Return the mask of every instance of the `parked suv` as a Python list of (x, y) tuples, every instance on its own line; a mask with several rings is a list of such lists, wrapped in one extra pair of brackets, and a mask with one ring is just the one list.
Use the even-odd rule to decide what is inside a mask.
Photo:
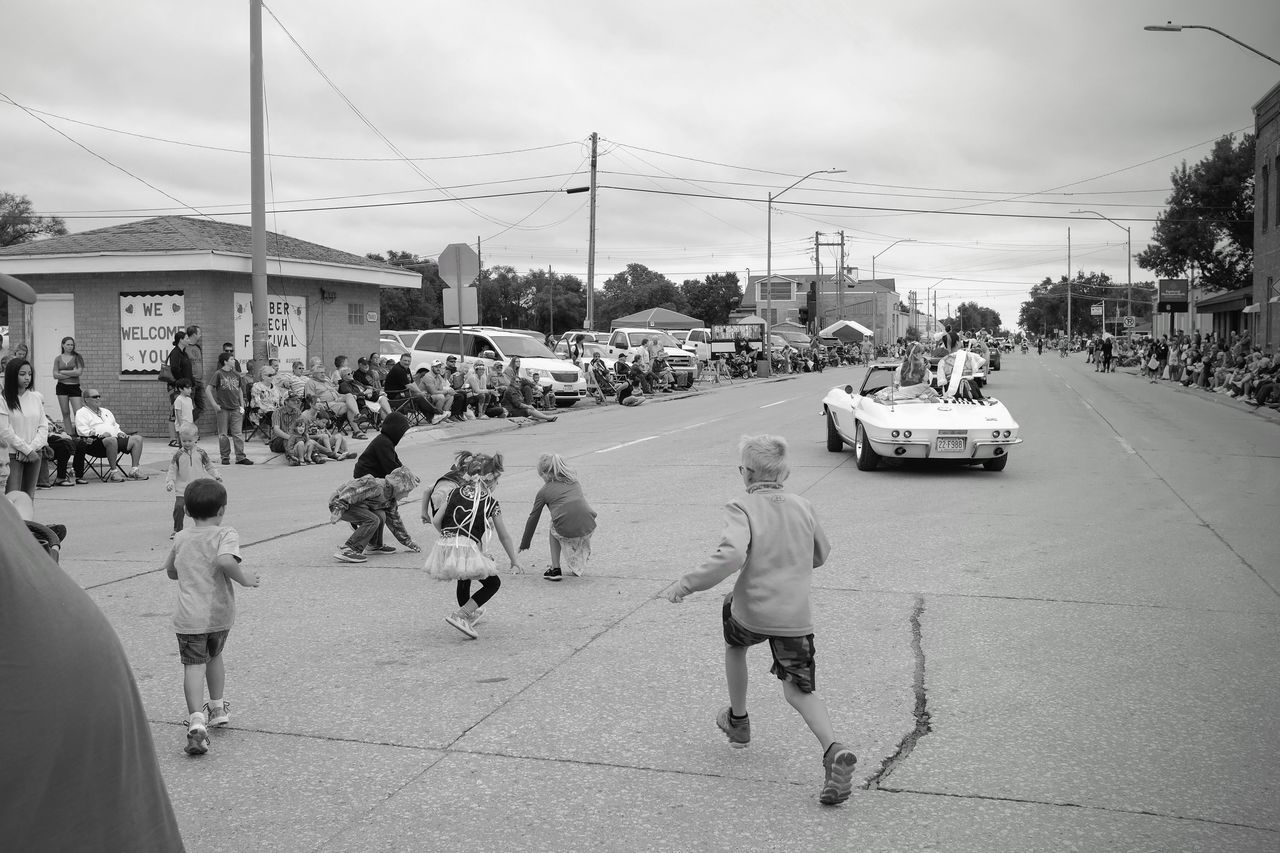
[[(538, 373), (540, 386), (552, 389), (558, 406), (568, 407), (587, 396), (585, 375), (576, 366), (558, 358), (540, 341), (527, 335), (499, 329), (464, 327), (462, 331), (462, 345), (463, 357), (466, 362), (484, 361), (483, 354), (490, 351), (505, 364), (513, 357), (518, 356), (521, 361), (521, 375), (531, 379), (533, 373)], [(415, 373), (419, 367), (429, 367), (435, 359), (444, 360), (450, 355), (459, 355), (459, 333), (457, 329), (438, 329), (419, 333), (411, 349), (411, 368)]]
[(696, 363), (693, 355), (680, 347), (679, 343), (665, 331), (646, 328), (620, 328), (613, 330), (609, 337), (608, 346), (605, 356), (612, 364), (620, 355), (626, 356), (628, 362), (638, 352), (642, 342), (646, 339), (652, 341), (656, 339), (665, 352), (668, 366), (676, 376), (678, 384), (688, 387), (696, 375)]

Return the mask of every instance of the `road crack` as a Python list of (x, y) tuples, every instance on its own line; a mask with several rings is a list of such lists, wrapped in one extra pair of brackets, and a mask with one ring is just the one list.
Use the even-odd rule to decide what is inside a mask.
[(894, 752), (884, 760), (875, 774), (870, 777), (862, 787), (871, 790), (877, 790), (885, 779), (907, 759), (920, 739), (932, 731), (930, 714), (927, 703), (926, 674), (926, 663), (922, 639), (922, 617), (925, 611), (924, 598), (918, 595), (914, 598), (914, 604), (910, 618), (911, 646), (914, 659), (913, 689), (914, 697), (913, 713), (915, 725), (899, 742)]

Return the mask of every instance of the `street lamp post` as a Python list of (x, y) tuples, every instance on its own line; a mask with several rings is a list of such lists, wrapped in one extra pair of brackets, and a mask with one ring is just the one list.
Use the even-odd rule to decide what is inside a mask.
[[(1127, 259), (1128, 263), (1127, 284), (1127, 306), (1128, 316), (1132, 316), (1132, 256), (1131, 227), (1123, 226), (1106, 216), (1096, 211), (1083, 209), (1072, 211), (1073, 214), (1086, 213), (1097, 216), (1124, 230), (1127, 236)], [(1104, 318), (1104, 332), (1105, 330), (1105, 316)]]
[(772, 321), (772, 266), (771, 262), (772, 252), (771, 230), (772, 216), (772, 202), (783, 194), (809, 178), (817, 174), (843, 174), (846, 170), (841, 169), (827, 169), (810, 172), (779, 192), (768, 194), (767, 205), (767, 263), (765, 283), (767, 288), (764, 342), (764, 352), (768, 353), (769, 344)]
[[(915, 240), (910, 238), (903, 238), (892, 243), (882, 251), (872, 256), (872, 281), (875, 287), (879, 287), (875, 273), (876, 259), (897, 245), (904, 242), (915, 242)], [(887, 303), (885, 318), (885, 328), (886, 340), (889, 335), (888, 329), (889, 321), (889, 307)]]
[(933, 290), (938, 286), (944, 282), (950, 280), (948, 276), (937, 280), (934, 284), (927, 287), (926, 298), (926, 309), (930, 318), (930, 324), (929, 335), (931, 338), (936, 329), (936, 305), (933, 300), (934, 299)]
[(1216, 33), (1244, 48), (1280, 66), (1280, 61), (1214, 27), (1202, 25), (1179, 25), (1168, 22), (1164, 25), (1146, 25), (1143, 30), (1157, 32), (1180, 32), (1185, 29), (1199, 29), (1208, 30)]

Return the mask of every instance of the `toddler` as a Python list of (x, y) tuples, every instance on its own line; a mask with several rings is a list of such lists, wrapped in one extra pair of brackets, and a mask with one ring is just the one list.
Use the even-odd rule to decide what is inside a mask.
[[(201, 755), (208, 751), (210, 743), (207, 727), (220, 727), (229, 724), (229, 704), (224, 700), (225, 668), (222, 654), (235, 617), (235, 596), (232, 582), (255, 588), (260, 582), (257, 573), (241, 564), (237, 530), (222, 523), (228, 501), (225, 486), (211, 479), (196, 479), (185, 486), (185, 511), (193, 519), (193, 526), (177, 533), (164, 566), (167, 576), (177, 582), (177, 599), (173, 617), (184, 674), (184, 691), (188, 710), (186, 754)], [(201, 704), (207, 682), (210, 700)]]
[(537, 494), (523, 533), (519, 549), (521, 553), (529, 549), (544, 506), (550, 507), (551, 521), (549, 543), (551, 566), (542, 576), (549, 581), (561, 581), (563, 570), (581, 578), (591, 553), (591, 537), (596, 525), (596, 513), (587, 503), (576, 474), (559, 454), (543, 454), (538, 460), (537, 471), (545, 483)]
[[(183, 529), (185, 513), (185, 489), (200, 469), (215, 481), (222, 482), (219, 471), (205, 451), (197, 446), (199, 431), (194, 423), (188, 422), (180, 426), (177, 431), (180, 448), (172, 455), (165, 482), (166, 491), (177, 492), (173, 510), (173, 533), (170, 538)], [(190, 391), (189, 383), (186, 390)]]

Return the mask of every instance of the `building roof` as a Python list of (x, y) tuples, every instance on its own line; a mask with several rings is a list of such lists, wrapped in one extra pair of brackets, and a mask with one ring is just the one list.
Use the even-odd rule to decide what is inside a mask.
[[(252, 257), (252, 228), (205, 218), (164, 216), (0, 248), (0, 264), (4, 269), (31, 274), (131, 270), (227, 269), (240, 272)], [(420, 275), (354, 254), (267, 231), (268, 274), (348, 280), (394, 286), (415, 287), (420, 283)], [(86, 259), (101, 259), (95, 263)]]

